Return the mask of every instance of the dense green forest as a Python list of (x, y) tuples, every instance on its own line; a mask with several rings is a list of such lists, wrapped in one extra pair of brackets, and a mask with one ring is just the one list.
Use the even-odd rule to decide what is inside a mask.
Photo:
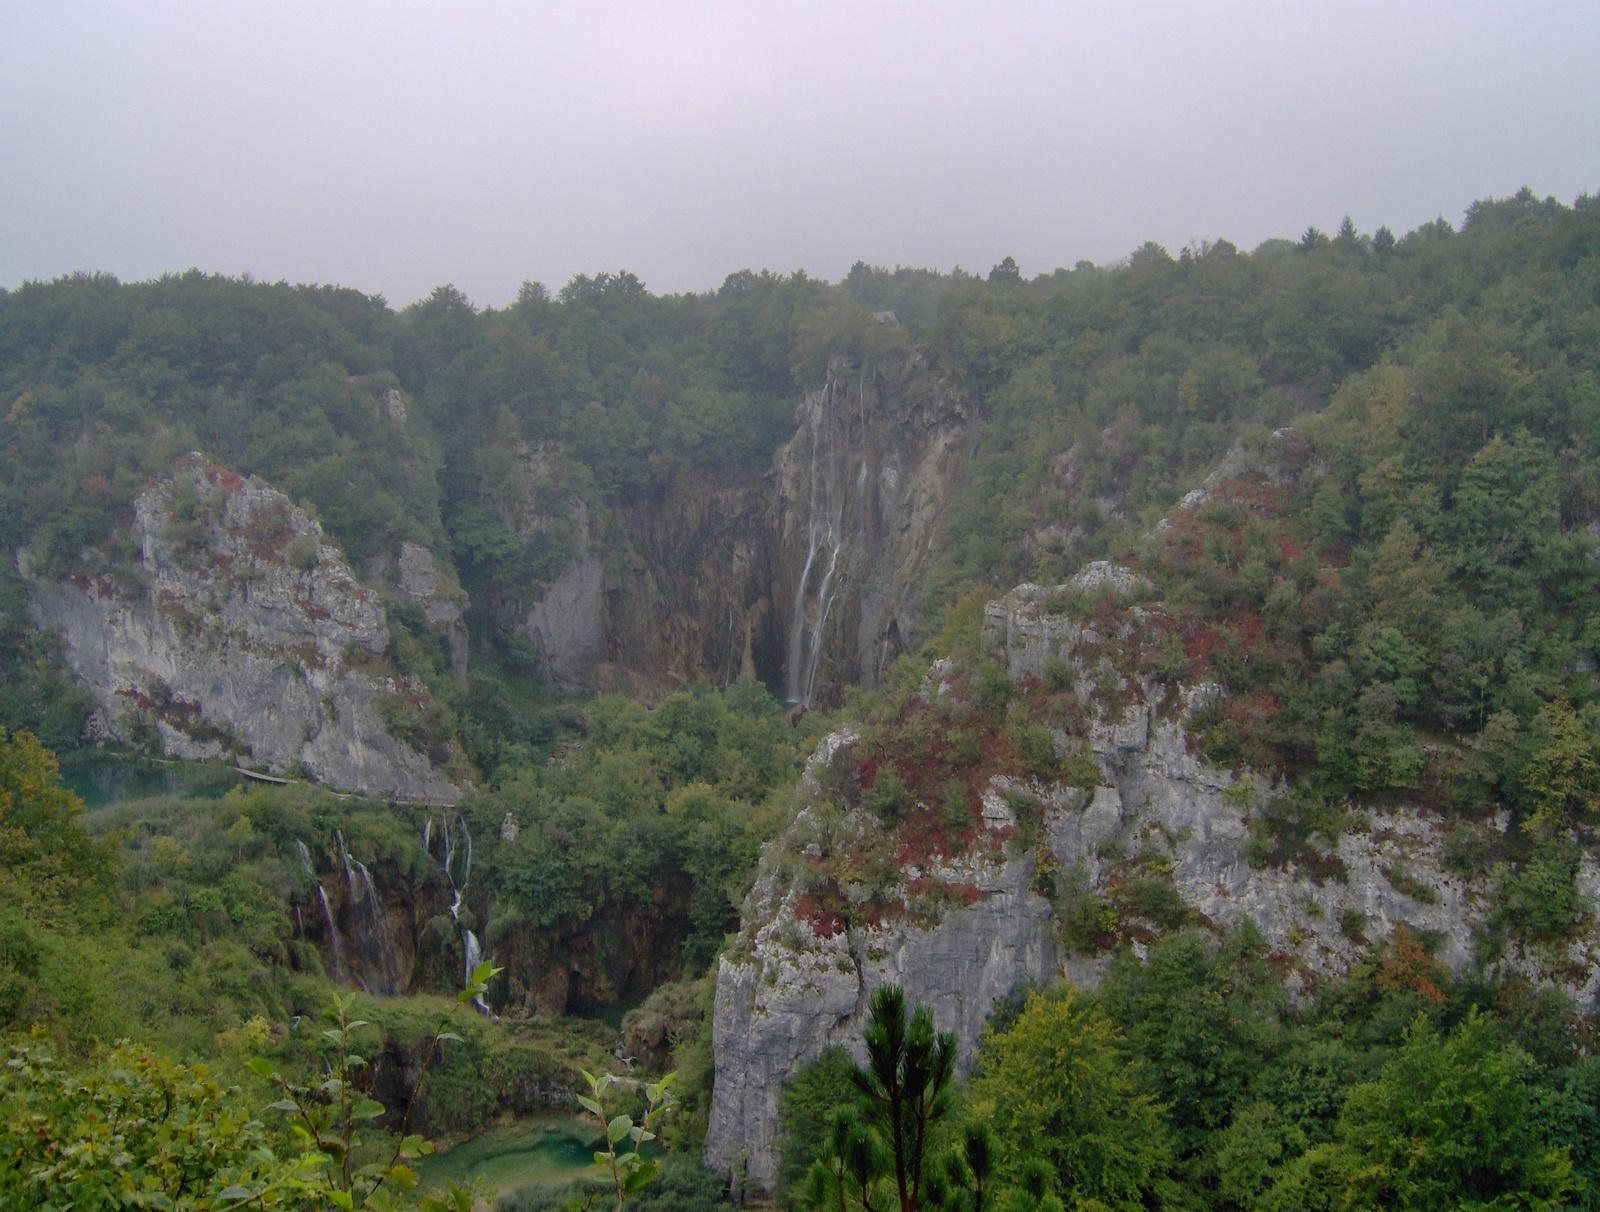
[[(478, 845), (463, 915), (433, 913), (411, 997), (358, 996), (383, 1116), (363, 1160), (399, 1141), (410, 1072), (461, 978), (466, 929), (508, 970), (485, 980), (499, 1023), (462, 1009), (417, 1098), (426, 1134), (451, 1138), (539, 1105), (529, 1083), (578, 1085), (577, 1068), (615, 1068), (613, 1006), (673, 1007), (672, 1041), (648, 1064), (680, 1071), (672, 1160), (651, 1198), (672, 1212), (714, 1204), (726, 1191), (692, 1164), (710, 1093), (709, 981), (768, 842), (792, 815), (803, 760), (834, 723), (862, 724), (877, 755), (841, 795), (896, 826), (921, 802), (954, 834), (972, 823), (980, 783), (997, 769), (1092, 786), (1095, 771), (1050, 751), (1061, 686), (1013, 686), (978, 642), (982, 605), (1024, 580), (1054, 586), (1093, 558), (1129, 565), (1151, 584), (1139, 603), (1074, 599), (1060, 608), (1110, 629), (1159, 609), (1158, 642), (1128, 646), (1114, 674), (1220, 687), (1190, 727), (1206, 756), (1277, 788), (1251, 819), (1253, 862), (1319, 857), (1365, 808), (1398, 804), (1444, 816), (1458, 870), (1499, 873), (1476, 971), (1449, 972), (1427, 938), (1398, 932), (1313, 997), (1290, 993), (1260, 939), (1199, 924), (1152, 881), (1130, 908), (1051, 890), (1069, 947), (1116, 954), (1099, 991), (1022, 990), (993, 1017), (971, 1079), (952, 1081), (926, 1150), (929, 1208), (1378, 1208), (1600, 1207), (1600, 1087), (1590, 1022), (1558, 994), (1483, 969), (1510, 944), (1560, 958), (1596, 917), (1578, 882), (1600, 806), (1600, 205), (1586, 195), (1570, 207), (1525, 191), (1407, 233), (1315, 230), (1246, 252), (1223, 240), (1023, 279), (1009, 259), (984, 276), (857, 265), (841, 283), (742, 271), (706, 295), (655, 296), (627, 272), (577, 278), (555, 293), (529, 282), (511, 307), (481, 310), (448, 285), (401, 311), (359, 291), (184, 274), (137, 284), (84, 275), (0, 291), (0, 542), (44, 576), (133, 578), (132, 498), (193, 449), (311, 508), (355, 570), (407, 539), (448, 555), (473, 601), (557, 574), (571, 556), (559, 527), (518, 533), (494, 503), (516, 495), (515, 444), (556, 442), (571, 454), (539, 508), (556, 515), (581, 499), (599, 536), (618, 512), (693, 477), (761, 477), (795, 429), (795, 399), (841, 364), (865, 373), (919, 359), (971, 408), (963, 462), (910, 648), (875, 691), (851, 690), (795, 723), (759, 681), (698, 682), (647, 706), (617, 695), (581, 700), (541, 684), (516, 644), (475, 642), (462, 680), (426, 620), (390, 601), (390, 664), (433, 692), (427, 730), (459, 744), (476, 778), (458, 813)], [(311, 1026), (338, 985), (304, 924), (320, 912), (297, 842), (329, 870), (344, 846), (383, 886), (421, 904), (439, 879), (423, 838), (434, 811), (296, 786), (83, 806), (59, 785), (54, 762), (146, 761), (84, 736), (92, 703), (62, 664), (59, 640), (28, 623), (26, 582), (8, 554), (0, 581), (0, 1022), (14, 1046), (0, 1098), (0, 1198), (51, 1207), (223, 1207), (320, 1205), (271, 1081), (250, 1059), (302, 1080), (334, 1071)], [(863, 1087), (831, 1053), (785, 1090), (782, 1204), (894, 1207), (889, 1120), (829, 1121)], [(194, 1131), (107, 1144), (84, 1127), (88, 1108), (153, 1099), (185, 1107)], [(971, 693), (960, 719), (912, 698), (932, 658), (950, 659)], [(552, 1015), (507, 954), (584, 970)], [(1135, 960), (1116, 915), (1156, 923)], [(544, 1207), (548, 1193), (528, 1191), (505, 1206)], [(69, 1167), (45, 1139), (78, 1141)]]
[[(1120, 960), (1099, 992), (1087, 996), (1068, 987), (1022, 993), (992, 1016), (974, 1076), (918, 1101), (931, 1110), (923, 1163), (901, 1162), (921, 1178), (924, 1204), (942, 1207), (1307, 1209), (1591, 1207), (1600, 1166), (1595, 1133), (1599, 1070), (1593, 1057), (1572, 1051), (1568, 1015), (1556, 998), (1453, 980), (1415, 940), (1404, 940), (1305, 1008), (1294, 1008), (1250, 938), (1182, 933), (1155, 946), (1145, 961)], [(875, 1193), (893, 1207), (897, 1159), (890, 1118), (863, 1090), (848, 1056), (838, 1048), (816, 1060), (784, 1089), (783, 1179), (788, 1198), (821, 1207), (871, 1205)]]

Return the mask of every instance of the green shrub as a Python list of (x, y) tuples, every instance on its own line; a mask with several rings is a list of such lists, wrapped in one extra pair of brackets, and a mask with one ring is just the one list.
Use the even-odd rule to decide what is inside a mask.
[(890, 761), (880, 767), (872, 784), (864, 796), (863, 803), (866, 808), (886, 824), (894, 824), (901, 820), (910, 805), (911, 799), (910, 794), (896, 766)]

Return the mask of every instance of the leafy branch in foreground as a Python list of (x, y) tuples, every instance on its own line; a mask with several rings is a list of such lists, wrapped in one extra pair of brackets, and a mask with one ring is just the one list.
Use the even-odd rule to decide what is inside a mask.
[[(597, 1119), (604, 1130), (606, 1149), (594, 1153), (595, 1163), (606, 1171), (615, 1192), (617, 1212), (622, 1212), (627, 1199), (655, 1180), (661, 1167), (658, 1160), (643, 1160), (640, 1151), (644, 1144), (657, 1138), (655, 1128), (676, 1103), (667, 1090), (677, 1073), (668, 1073), (659, 1082), (645, 1087), (646, 1108), (643, 1119), (637, 1125), (629, 1114), (619, 1114), (608, 1118), (603, 1103), (605, 1091), (623, 1080), (607, 1073), (598, 1077), (579, 1069), (590, 1088), (589, 1096), (579, 1096), (578, 1103)], [(569, 1203), (572, 1208), (585, 1209), (595, 1200), (592, 1194), (587, 1201)], [(629, 1141), (632, 1147), (619, 1155), (617, 1146)]]
[[(407, 1130), (426, 1075), (444, 1041), (461, 1042), (461, 1037), (447, 1030), (452, 1015), (486, 991), (488, 981), (499, 971), (487, 960), (476, 967), (450, 1007), (439, 1017), (388, 1158), (358, 1166), (353, 1159), (362, 1142), (361, 1126), (380, 1117), (386, 1109), (364, 1091), (355, 1078), (369, 1063), (351, 1048), (353, 1033), (372, 1024), (349, 1016), (356, 994), (336, 995), (326, 1018), (334, 1024), (321, 1035), (331, 1047), (327, 1079), (315, 1086), (295, 1085), (275, 1070), (270, 1061), (258, 1057), (249, 1062), (252, 1069), (276, 1084), (285, 1097), (266, 1108), (294, 1116), (292, 1128), (305, 1150), (310, 1174), (306, 1189), (348, 1212), (369, 1208), (376, 1212), (391, 1212), (396, 1192), (414, 1192), (418, 1177), (408, 1162), (433, 1151), (432, 1143)], [(445, 1197), (424, 1196), (420, 1202), (425, 1212), (471, 1212), (474, 1195), (452, 1183)]]
[(28, 1042), (10, 1045), (0, 1072), (0, 1208), (79, 1209), (147, 1208), (186, 1212), (223, 1212), (240, 1208), (299, 1207), (303, 1168), (298, 1162), (280, 1161), (267, 1147), (261, 1124), (253, 1118), (237, 1088), (222, 1087), (201, 1064), (191, 1067), (169, 1063), (147, 1048), (123, 1040), (91, 1067), (76, 1072), (63, 1067), (37, 1027)]

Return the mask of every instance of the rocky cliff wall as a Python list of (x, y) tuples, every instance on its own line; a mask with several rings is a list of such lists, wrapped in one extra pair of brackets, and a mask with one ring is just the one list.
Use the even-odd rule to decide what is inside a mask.
[(775, 578), (771, 595), (784, 645), (785, 694), (794, 702), (831, 701), (845, 684), (876, 686), (886, 664), (911, 647), (919, 598), (943, 513), (951, 499), (968, 444), (968, 402), (919, 354), (900, 361), (862, 367), (835, 358), (823, 385), (804, 394), (797, 410), (797, 434), (775, 458)]
[(776, 1176), (779, 1097), (783, 1082), (828, 1047), (841, 1046), (862, 1062), (861, 1036), (871, 992), (884, 983), (900, 983), (914, 1002), (931, 1006), (938, 1029), (958, 1034), (960, 1071), (969, 1068), (985, 1021), (995, 1005), (1023, 982), (1051, 979), (1062, 968), (1048, 901), (1035, 890), (1038, 856), (1006, 845), (1016, 820), (1002, 803), (992, 814), (986, 805), (980, 834), (960, 857), (903, 865), (887, 877), (891, 886), (880, 892), (847, 880), (843, 885), (844, 912), (818, 911), (819, 864), (844, 856), (844, 862), (896, 849), (894, 837), (866, 810), (841, 811), (822, 788), (830, 773), (850, 764), (862, 737), (847, 727), (823, 739), (801, 779), (802, 806), (781, 838), (763, 848), (760, 873), (742, 912), (741, 945), (721, 958), (712, 1019), (715, 1080), (705, 1151), (707, 1163), (769, 1191)]
[(382, 672), (381, 656), (389, 640), (384, 611), (374, 592), (358, 584), (315, 520), (260, 480), (245, 480), (194, 455), (181, 460), (171, 476), (138, 495), (133, 525), (138, 565), (129, 573), (50, 583), (33, 576), (24, 552), (18, 566), (30, 582), (30, 614), (65, 640), (67, 662), (99, 703), (94, 726), (118, 739), (151, 743), (170, 756), (193, 759), (226, 758), (284, 774), (298, 768), (334, 788), (439, 803), (454, 802), (462, 792), (422, 754), (388, 734), (383, 717), (388, 704), (426, 700), (424, 688)]
[(605, 591), (606, 664), (601, 671), (600, 686), (656, 698), (703, 675), (720, 687), (746, 673), (772, 684), (781, 683), (783, 674), (780, 620), (770, 597), (776, 573), (770, 511), (770, 483), (741, 474), (707, 475), (623, 502), (617, 518), (618, 542), (607, 569)]
[(428, 548), (410, 541), (401, 541), (396, 552), (375, 557), (367, 562), (365, 569), (368, 584), (385, 588), (401, 603), (418, 606), (430, 627), (444, 636), (449, 653), (452, 671), (457, 678), (466, 678), (468, 654), (467, 596), (461, 588), (453, 565), (446, 559), (437, 560)]
[[(744, 944), (721, 961), (713, 1022), (717, 1080), (706, 1147), (707, 1163), (770, 1188), (776, 1165), (777, 1104), (782, 1083), (827, 1046), (843, 1044), (861, 1059), (860, 1034), (868, 994), (882, 982), (902, 983), (913, 1000), (931, 1005), (940, 1028), (957, 1031), (962, 1066), (970, 1065), (985, 1014), (1024, 977), (1095, 985), (1112, 950), (1130, 946), (1136, 953), (1170, 924), (1143, 920), (1129, 891), (1152, 880), (1170, 886), (1189, 921), (1220, 931), (1247, 921), (1258, 931), (1291, 989), (1307, 992), (1401, 929), (1434, 941), (1437, 957), (1458, 971), (1475, 962), (1475, 938), (1496, 893), (1492, 872), (1460, 873), (1446, 867), (1447, 822), (1406, 807), (1357, 814), (1329, 849), (1266, 858), (1251, 849), (1251, 820), (1282, 787), (1216, 768), (1193, 745), (1185, 724), (1218, 693), (1216, 686), (1181, 686), (1130, 674), (1123, 655), (1148, 642), (1163, 623), (1160, 603), (1135, 601), (1150, 588), (1123, 568), (1094, 563), (1063, 587), (1021, 586), (987, 608), (984, 643), (1024, 685), (1057, 687), (1080, 726), (1054, 730), (1060, 758), (1089, 759), (1092, 785), (995, 774), (981, 795), (984, 830), (1005, 845), (973, 843), (964, 856), (922, 868), (896, 849), (902, 914), (871, 923), (815, 911), (816, 862), (839, 870), (870, 866), (879, 825), (862, 810), (839, 817), (822, 772), (849, 766), (860, 737), (850, 728), (825, 738), (802, 783), (802, 806), (786, 835), (763, 852), (760, 876), (744, 909)], [(1600, 937), (1593, 931), (1556, 952), (1510, 947), (1495, 965), (1563, 991), (1584, 1011), (1594, 1011), (1600, 987)], [(914, 892), (932, 881), (962, 894), (941, 911), (917, 913)], [(1033, 847), (1019, 852), (1015, 804), (1036, 804), (1040, 821)], [(956, 667), (937, 663), (921, 693), (932, 702), (955, 692)], [(1087, 616), (1070, 608), (1090, 595), (1120, 597), (1120, 610)], [(1579, 891), (1592, 899), (1600, 889), (1600, 864), (1584, 856)], [(1092, 906), (1093, 930), (1068, 931), (1061, 913)], [(1489, 834), (1507, 827), (1503, 817), (1472, 826)]]
[[(1088, 891), (1110, 888), (1132, 862), (1151, 859), (1166, 870), (1186, 905), (1219, 928), (1249, 920), (1284, 963), (1291, 988), (1311, 987), (1319, 977), (1343, 975), (1371, 943), (1385, 941), (1399, 928), (1434, 940), (1436, 957), (1457, 971), (1475, 962), (1475, 935), (1492, 908), (1497, 887), (1491, 870), (1464, 874), (1445, 864), (1450, 830), (1503, 835), (1510, 821), (1504, 813), (1482, 822), (1446, 821), (1435, 813), (1403, 806), (1355, 811), (1330, 849), (1249, 861), (1250, 820), (1285, 790), (1257, 776), (1237, 776), (1206, 761), (1183, 725), (1219, 692), (1215, 685), (1181, 686), (1112, 673), (1116, 686), (1107, 686), (1108, 653), (1140, 643), (1139, 631), (1161, 626), (1161, 604), (1130, 605), (1114, 633), (1082, 623), (1060, 609), (1074, 595), (1109, 591), (1136, 596), (1141, 584), (1124, 569), (1095, 562), (1063, 587), (1021, 586), (987, 607), (985, 640), (1017, 679), (1070, 677), (1073, 693), (1092, 714), (1088, 737), (1102, 786), (1078, 806), (1054, 794), (1046, 832), (1052, 858), (1061, 871), (1078, 871)], [(1510, 947), (1495, 965), (1562, 990), (1586, 1013), (1595, 1010), (1600, 989), (1600, 935), (1592, 931), (1555, 952)], [(1600, 863), (1585, 853), (1578, 876), (1579, 892), (1593, 903), (1600, 886)]]
[(579, 483), (585, 476), (562, 442), (518, 441), (513, 449), (485, 452), (485, 459), (500, 465), (499, 473), (485, 482), (483, 504), (496, 511), (521, 543), (537, 543), (562, 556), (556, 567), (540, 567), (518, 575), (498, 577), (484, 588), (482, 621), (501, 645), (515, 641), (525, 645), (541, 677), (567, 693), (588, 689), (604, 652), (603, 583), (603, 551), (592, 524), (591, 505)]
[(532, 644), (544, 675), (565, 688), (615, 689), (654, 699), (703, 675), (719, 686), (749, 672), (800, 702), (831, 701), (845, 684), (875, 685), (886, 664), (911, 644), (917, 600), (966, 449), (968, 416), (965, 402), (920, 355), (867, 367), (835, 358), (822, 385), (801, 395), (794, 437), (778, 451), (768, 473), (713, 469), (663, 489), (638, 492), (599, 509), (569, 486), (585, 479), (566, 448), (554, 443), (523, 444), (497, 509), (522, 538), (538, 530), (562, 534), (572, 554), (555, 578), (507, 588), (489, 609), (499, 637), (520, 634)]
[[(925, 894), (929, 880), (974, 903), (943, 913), (935, 923), (913, 914), (818, 931), (805, 904), (810, 888), (804, 872), (805, 859), (841, 849), (865, 848), (882, 827), (862, 809), (835, 821), (821, 805), (799, 811), (784, 838), (766, 849), (759, 878), (745, 906), (744, 949), (720, 960), (712, 1023), (716, 1081), (704, 1156), (710, 1166), (741, 1173), (759, 1188), (770, 1189), (775, 1178), (778, 1101), (783, 1082), (828, 1047), (839, 1045), (864, 1062), (861, 1036), (872, 990), (888, 982), (902, 985), (913, 1002), (931, 1006), (938, 1030), (955, 1032), (961, 1044), (959, 1069), (968, 1069), (984, 1022), (996, 1004), (1024, 980), (1040, 981), (1054, 975), (1058, 967), (1048, 902), (1031, 890), (1037, 864), (1032, 854), (1010, 855), (1002, 845), (981, 847), (965, 861), (907, 872), (894, 894), (907, 908)], [(824, 739), (803, 783), (805, 794), (815, 796), (817, 770), (856, 743), (857, 735), (847, 730)]]

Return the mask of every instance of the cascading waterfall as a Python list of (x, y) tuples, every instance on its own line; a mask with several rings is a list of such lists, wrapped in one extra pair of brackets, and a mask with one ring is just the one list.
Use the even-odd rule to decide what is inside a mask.
[[(835, 581), (843, 539), (843, 495), (839, 490), (844, 437), (835, 407), (835, 384), (832, 378), (817, 395), (809, 419), (811, 438), (807, 557), (796, 587), (791, 617), (788, 657), (787, 696), (790, 702), (811, 707), (826, 622), (837, 587)], [(819, 555), (827, 560), (809, 613), (807, 609), (808, 595), (814, 568), (820, 566)]]
[[(464, 820), (459, 814), (453, 820), (447, 812), (441, 816), (441, 832), (444, 851), (442, 869), (452, 889), (452, 903), (449, 910), (452, 920), (461, 931), (465, 960), (463, 984), (468, 983), (474, 970), (482, 961), (481, 946), (474, 932), (460, 927), (460, 909), (469, 884), (472, 856), (472, 839)], [(496, 1018), (481, 996), (474, 997), (474, 1005), (485, 1017)], [(424, 850), (430, 852), (432, 820), (430, 816), (424, 829)], [(456, 840), (457, 831), (462, 839), (458, 849)]]
[[(464, 984), (469, 981), (473, 972), (482, 961), (481, 947), (474, 933), (466, 929), (463, 933), (463, 945), (465, 957), (465, 973)], [(483, 1016), (497, 1021), (497, 1018), (483, 999), (481, 993), (473, 997), (473, 1005)]]
[(341, 832), (336, 831), (338, 851), (346, 872), (355, 936), (363, 970), (356, 979), (368, 993), (394, 996), (399, 990), (398, 965), (384, 915), (382, 904), (367, 868), (348, 854)]
[[(868, 461), (864, 456), (861, 460), (855, 486), (855, 504), (857, 516), (857, 532), (859, 541), (865, 546), (867, 519), (866, 499), (868, 484)], [(865, 452), (867, 444), (864, 373), (864, 369), (858, 381), (858, 394), (861, 449)]]
[[(445, 812), (441, 818), (441, 834), (444, 853), (442, 863), (443, 871), (452, 889), (453, 901), (449, 911), (453, 920), (459, 920), (459, 910), (469, 883), (472, 858), (472, 839), (463, 819), (459, 815), (453, 819)], [(431, 854), (431, 817), (425, 829), (424, 848)], [(461, 839), (458, 849), (456, 837), (458, 831)]]
[(309, 878), (314, 882), (323, 910), (325, 923), (331, 947), (335, 981), (345, 980), (345, 964), (341, 937), (336, 925), (326, 893), (316, 875), (307, 848), (301, 840), (296, 839), (295, 844), (298, 856)]

